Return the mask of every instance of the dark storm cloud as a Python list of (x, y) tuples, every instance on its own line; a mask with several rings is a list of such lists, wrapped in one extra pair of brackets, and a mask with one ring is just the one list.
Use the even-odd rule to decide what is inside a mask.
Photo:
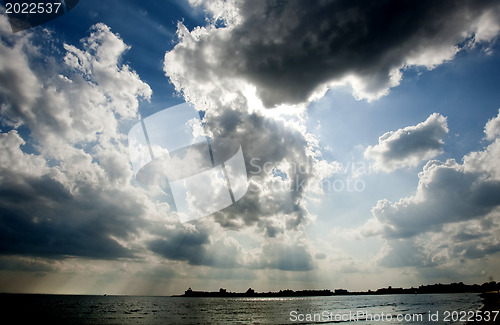
[(0, 254), (36, 255), (53, 257), (62, 256), (81, 256), (107, 259), (133, 256), (133, 251), (119, 244), (113, 237), (125, 240), (134, 233), (139, 223), (137, 216), (143, 213), (142, 208), (138, 205), (134, 205), (134, 198), (130, 196), (122, 202), (114, 202), (114, 196), (118, 193), (112, 193), (105, 191), (98, 193), (90, 189), (81, 188), (79, 194), (72, 194), (59, 182), (47, 176), (43, 176), (39, 178), (29, 177), (8, 180), (4, 179), (0, 184), (0, 250)]
[[(387, 89), (399, 83), (398, 70), (406, 65), (420, 65), (431, 67), (453, 58), (460, 42), (490, 40), (492, 34), (480, 25), (480, 20), (487, 16), (497, 23), (500, 10), (498, 1), (493, 0), (435, 1), (391, 0), (371, 1), (361, 0), (303, 1), (249, 0), (237, 2), (237, 19), (228, 19), (231, 30), (212, 30), (206, 35), (200, 35), (194, 47), (176, 48), (192, 69), (190, 77), (200, 80), (210, 80), (214, 75), (242, 77), (257, 87), (257, 93), (267, 107), (288, 103), (305, 102), (317, 87), (332, 81), (339, 81), (350, 76), (356, 77), (358, 84), (353, 86), (360, 97), (375, 98), (385, 93)], [(214, 13), (225, 18), (224, 13)]]
[(199, 262), (203, 257), (201, 246), (208, 243), (208, 234), (206, 233), (196, 231), (190, 232), (189, 231), (183, 232), (178, 232), (177, 230), (163, 235), (164, 238), (152, 240), (149, 244), (148, 248), (166, 258), (176, 260), (189, 260), (190, 263), (195, 264), (199, 264)]
[(313, 258), (304, 245), (288, 243), (279, 239), (272, 239), (261, 246), (258, 253), (256, 251), (249, 255), (234, 239), (224, 238), (213, 233), (205, 226), (199, 224), (195, 227), (178, 225), (174, 228), (163, 228), (150, 231), (157, 237), (146, 244), (150, 250), (161, 257), (171, 260), (185, 261), (192, 265), (202, 265), (220, 268), (233, 268), (238, 267), (250, 269), (274, 269), (290, 271), (308, 271), (314, 268)]
[(186, 261), (191, 265), (201, 265), (219, 268), (231, 268), (240, 266), (236, 260), (235, 256), (227, 256), (234, 251), (232, 250), (225, 250), (226, 247), (218, 247), (222, 250), (216, 251), (208, 242), (205, 246), (194, 245), (190, 246), (189, 244), (181, 242), (173, 242), (170, 240), (158, 239), (153, 241), (149, 245), (149, 249), (160, 256), (170, 260)]
[(2, 256), (0, 259), (0, 270), (11, 270), (33, 272), (39, 272), (43, 273), (57, 270), (56, 261), (52, 260), (45, 260), (41, 258), (36, 258), (13, 256)]
[(152, 230), (152, 233), (156, 234), (158, 238), (149, 241), (147, 245), (150, 250), (158, 255), (171, 260), (186, 261), (192, 265), (203, 265), (221, 268), (237, 267), (242, 254), (239, 248), (234, 242), (210, 238), (210, 230), (200, 225), (195, 228), (178, 226), (174, 229), (170, 229)]

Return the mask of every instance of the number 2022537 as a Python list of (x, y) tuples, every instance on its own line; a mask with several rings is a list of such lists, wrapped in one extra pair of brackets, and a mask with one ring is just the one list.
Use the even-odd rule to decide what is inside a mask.
[(14, 3), (8, 2), (5, 4), (6, 14), (46, 14), (59, 13), (60, 10), (64, 10), (61, 7), (62, 3), (58, 2), (36, 3)]

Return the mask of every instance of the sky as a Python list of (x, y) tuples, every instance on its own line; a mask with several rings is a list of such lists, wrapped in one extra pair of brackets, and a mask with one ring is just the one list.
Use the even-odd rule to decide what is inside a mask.
[[(264, 291), (343, 288), (351, 291), (449, 282), (480, 283), (500, 279), (500, 8), (498, 1), (389, 1), (335, 0), (318, 2), (266, 0), (175, 0), (169, 1), (85, 0), (57, 19), (14, 34), (2, 6), (0, 21), (0, 292), (71, 294), (179, 295), (190, 286), (194, 290)], [(163, 186), (143, 184), (136, 179), (131, 161), (128, 131), (146, 117), (181, 103), (190, 103), (202, 118), (202, 129), (211, 139), (228, 138), (241, 145), (249, 187), (243, 197), (226, 208), (188, 222), (181, 222), (172, 192)], [(196, 190), (211, 191), (210, 180)]]

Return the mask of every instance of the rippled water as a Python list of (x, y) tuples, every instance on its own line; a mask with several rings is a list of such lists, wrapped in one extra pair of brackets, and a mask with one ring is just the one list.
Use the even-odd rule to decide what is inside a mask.
[[(295, 324), (356, 322), (367, 324), (379, 324), (383, 323), (398, 324), (440, 324), (445, 323), (443, 318), (447, 311), (464, 311), (479, 310), (482, 305), (477, 294), (394, 295), (368, 296), (295, 297), (291, 298), (201, 298), (122, 296), (81, 296), (47, 295), (9, 295), (0, 295), (0, 305), (4, 318), (8, 315), (13, 315), (15, 320), (28, 322), (39, 323), (44, 320), (52, 324)], [(438, 315), (437, 321), (429, 320), (430, 315)], [(450, 321), (445, 324), (464, 324), (464, 322), (456, 322)], [(402, 322), (397, 320), (398, 315), (403, 318)], [(389, 313), (393, 318), (388, 320)]]

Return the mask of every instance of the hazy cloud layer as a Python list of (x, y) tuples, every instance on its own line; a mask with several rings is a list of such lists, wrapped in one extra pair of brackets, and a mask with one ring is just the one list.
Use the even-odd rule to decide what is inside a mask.
[(288, 271), (308, 271), (314, 268), (311, 255), (307, 250), (306, 247), (295, 244), (288, 245), (279, 243), (275, 243), (273, 244), (265, 245), (262, 253), (263, 259), (259, 267), (275, 268), (276, 269)]
[(364, 156), (375, 161), (375, 167), (384, 171), (389, 172), (399, 168), (416, 166), (423, 161), (430, 159), (441, 153), (444, 142), (444, 137), (448, 134), (447, 119), (438, 113), (434, 113), (425, 121), (414, 126), (409, 126), (395, 131), (391, 131), (386, 133), (380, 137), (377, 145), (368, 147), (364, 152)]
[(212, 26), (194, 29), (190, 33), (180, 22), (178, 30), (181, 40), (174, 50), (176, 61), (182, 68), (168, 67), (168, 72), (178, 90), (182, 90), (186, 79), (205, 81), (222, 82), (232, 79), (245, 81), (255, 87), (257, 94), (266, 107), (305, 102), (316, 92), (323, 92), (326, 85), (351, 84), (355, 98), (374, 99), (386, 94), (390, 88), (399, 84), (404, 69), (409, 66), (420, 66), (431, 68), (451, 59), (462, 49), (491, 41), (500, 31), (500, 9), (497, 1), (491, 0), (469, 1), (381, 1), (351, 0), (308, 2), (295, 0), (285, 1), (260, 0), (252, 1), (192, 0), (192, 5), (204, 5), (214, 18), (225, 22), (225, 27)]

